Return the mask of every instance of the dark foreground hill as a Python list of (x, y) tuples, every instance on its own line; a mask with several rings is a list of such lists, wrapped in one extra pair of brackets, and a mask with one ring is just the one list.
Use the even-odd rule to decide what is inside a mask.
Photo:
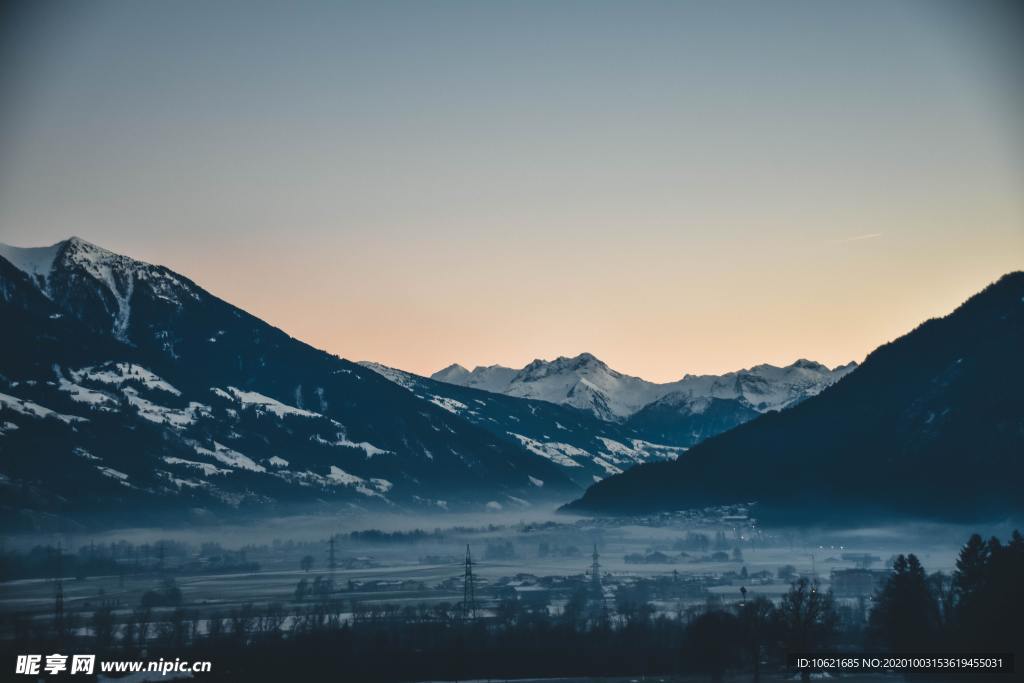
[(1024, 272), (1009, 273), (945, 317), (927, 321), (912, 332), (873, 351), (859, 368), (817, 396), (787, 410), (765, 415), (696, 446), (675, 462), (645, 464), (591, 486), (582, 498), (564, 507), (570, 511), (624, 515), (742, 502), (759, 502), (762, 517), (799, 522), (840, 522), (892, 516), (963, 520), (1004, 517), (1024, 512)]

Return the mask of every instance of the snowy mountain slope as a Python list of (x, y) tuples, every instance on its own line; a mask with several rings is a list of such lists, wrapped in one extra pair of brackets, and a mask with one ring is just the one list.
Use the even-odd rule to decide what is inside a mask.
[(712, 375), (687, 375), (680, 381), (663, 386), (672, 388), (658, 400), (666, 405), (671, 405), (676, 402), (688, 403), (693, 400), (711, 398), (737, 400), (759, 412), (783, 409), (816, 394), (856, 368), (857, 364), (853, 362), (830, 369), (817, 362), (801, 359), (788, 366), (782, 367), (764, 364), (718, 376)]
[(212, 295), (177, 273), (120, 256), (73, 238), (41, 251), (2, 248), (0, 261), (0, 395), (0, 482), (5, 521), (29, 527), (51, 519), (122, 518), (125, 504), (137, 509), (140, 516), (180, 522), (200, 516), (337, 505), (482, 509), (491, 502), (563, 500), (579, 489), (558, 465), (397, 386), (368, 369), (310, 347)]
[(620, 424), (601, 420), (588, 412), (544, 401), (514, 397), (438, 381), (371, 362), (363, 362), (364, 366), (375, 371), (418, 396), (525, 448), (531, 452), (564, 468), (566, 475), (585, 487), (610, 475), (619, 473), (638, 463), (674, 459), (685, 452), (685, 448), (651, 442), (641, 433)]
[(202, 291), (188, 280), (165, 268), (144, 263), (106, 250), (76, 237), (48, 247), (24, 248), (0, 245), (0, 256), (24, 272), (43, 294), (55, 303), (57, 308), (83, 322), (91, 329), (112, 334), (116, 339), (125, 342), (141, 323), (133, 320), (133, 308), (144, 308), (143, 320), (161, 308), (181, 308), (187, 302), (200, 301)]
[(504, 390), (519, 371), (498, 365), (484, 366), (479, 366), (471, 372), (456, 363), (430, 376), (435, 380), (496, 393), (505, 393)]
[(65, 244), (59, 243), (46, 247), (40, 247), (22, 248), (0, 243), (0, 256), (30, 277), (39, 287), (45, 290), (47, 286), (47, 280), (57, 256)]
[(536, 360), (519, 370), (499, 366), (479, 367), (471, 372), (457, 365), (450, 366), (432, 376), (436, 380), (513, 396), (547, 401), (586, 410), (604, 420), (623, 421), (656, 404), (658, 413), (664, 415), (677, 407), (684, 418), (703, 413), (700, 407), (708, 398), (734, 402), (736, 418), (788, 407), (815, 394), (856, 368), (855, 362), (831, 370), (823, 365), (802, 359), (782, 368), (766, 364), (722, 375), (688, 375), (675, 382), (658, 384), (617, 372), (587, 352), (572, 358), (560, 357), (552, 361)]

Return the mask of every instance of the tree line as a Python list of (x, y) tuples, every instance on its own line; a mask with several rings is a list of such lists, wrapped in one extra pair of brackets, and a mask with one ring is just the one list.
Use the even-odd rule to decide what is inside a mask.
[(75, 622), (44, 624), (37, 620), (19, 624), (12, 646), (20, 652), (96, 651), (99, 656), (208, 659), (215, 663), (208, 680), (286, 680), (335, 673), (343, 679), (366, 681), (445, 680), (484, 678), (698, 674), (718, 682), (730, 673), (747, 672), (755, 683), (767, 672), (783, 672), (786, 653), (824, 651), (836, 648), (947, 653), (962, 651), (1024, 652), (1022, 621), (1024, 613), (1024, 539), (1016, 531), (1006, 543), (973, 535), (961, 550), (953, 575), (928, 574), (914, 554), (897, 556), (890, 576), (877, 594), (865, 628), (842, 616), (843, 608), (813, 580), (798, 578), (777, 603), (761, 596), (731, 606), (709, 602), (673, 616), (657, 614), (650, 603), (627, 594), (620, 595), (614, 610), (581, 588), (557, 615), (510, 600), (499, 602), (492, 618), (468, 620), (459, 604), (443, 603), (404, 606), (339, 599), (334, 591), (308, 587), (301, 602), (248, 605), (202, 615), (183, 603), (172, 582), (166, 581), (137, 608), (122, 616), (105, 606)]

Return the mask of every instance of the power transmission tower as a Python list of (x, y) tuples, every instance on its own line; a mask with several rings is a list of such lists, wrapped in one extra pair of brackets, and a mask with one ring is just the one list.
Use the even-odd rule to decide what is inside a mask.
[(601, 582), (599, 557), (596, 542), (593, 547), (592, 562), (590, 573), (590, 594), (588, 602), (588, 611), (591, 619), (597, 620), (604, 617), (605, 611), (605, 604), (603, 588)]
[(62, 574), (62, 547), (60, 542), (58, 542), (57, 550), (56, 575), (56, 588), (55, 602), (54, 623), (56, 634), (59, 640), (63, 640), (65, 632), (65, 623), (64, 596)]
[(335, 545), (335, 537), (332, 533), (329, 540), (329, 550), (328, 565), (330, 572), (332, 579), (336, 568)]
[(476, 613), (474, 582), (472, 571), (472, 567), (473, 563), (471, 557), (470, 548), (467, 543), (466, 550), (464, 577), (463, 617), (468, 620), (475, 619)]

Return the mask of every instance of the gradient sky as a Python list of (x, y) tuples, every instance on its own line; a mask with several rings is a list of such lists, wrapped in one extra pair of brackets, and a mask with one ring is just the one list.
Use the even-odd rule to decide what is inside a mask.
[(1024, 26), (1021, 3), (939, 0), (740, 2), (175, 2), (28, 2), (6, 8), (0, 27), (0, 241), (26, 246), (52, 243), (71, 235), (184, 273), (212, 292), (323, 349), (428, 374), (450, 363), (509, 365), (589, 350), (619, 370), (657, 381), (805, 357), (831, 364), (857, 359), (930, 316), (944, 314), (999, 275), (1024, 267)]

